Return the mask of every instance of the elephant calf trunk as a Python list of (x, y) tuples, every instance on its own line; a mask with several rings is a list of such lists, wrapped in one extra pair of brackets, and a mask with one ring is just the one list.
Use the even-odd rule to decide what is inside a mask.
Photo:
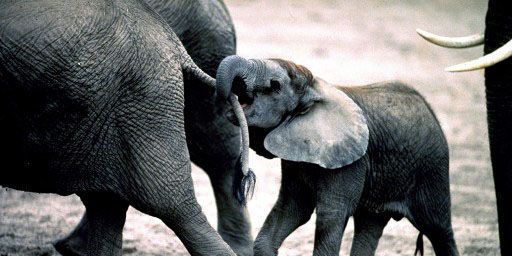
[(251, 197), (253, 193), (256, 180), (255, 174), (250, 169), (248, 165), (249, 149), (249, 135), (247, 123), (243, 110), (236, 96), (231, 92), (233, 81), (248, 66), (248, 61), (238, 56), (229, 56), (222, 61), (218, 69), (216, 79), (216, 97), (223, 100), (227, 98), (232, 106), (241, 130), (241, 143), (242, 147), (240, 156), (237, 165), (237, 172), (234, 176), (233, 192), (235, 197), (241, 205), (245, 205), (248, 197)]
[[(241, 68), (245, 67), (243, 61), (239, 62), (237, 58), (241, 58), (237, 56), (229, 56), (224, 60), (231, 58), (235, 61), (227, 62), (223, 61), (218, 68), (217, 79), (214, 79), (205, 73), (190, 60), (184, 65), (183, 69), (184, 73), (192, 75), (202, 81), (216, 90), (216, 97), (222, 100), (228, 100), (232, 107), (241, 130), (241, 151), (237, 165), (237, 172), (234, 176), (233, 192), (235, 197), (241, 205), (245, 205), (248, 197), (252, 196), (253, 191), (256, 178), (254, 173), (249, 168), (248, 157), (249, 159), (249, 135), (247, 123), (243, 110), (235, 95), (231, 93), (231, 83), (225, 82), (230, 79), (226, 78), (226, 76), (230, 71), (236, 67)], [(229, 84), (229, 88), (220, 86), (222, 84)], [(236, 77), (232, 75), (230, 82)]]

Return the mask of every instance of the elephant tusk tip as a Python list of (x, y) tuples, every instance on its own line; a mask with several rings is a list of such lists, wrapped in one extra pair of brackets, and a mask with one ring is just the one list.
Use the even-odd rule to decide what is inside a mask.
[(447, 67), (443, 70), (447, 72), (453, 72), (451, 73), (457, 72), (461, 72), (456, 68), (457, 66), (458, 65), (455, 65)]
[(426, 31), (419, 28), (417, 28), (416, 31), (416, 33), (429, 42), (432, 37), (432, 34)]
[(466, 63), (460, 63), (462, 64), (453, 65), (448, 67), (444, 69), (444, 71), (453, 73), (471, 71), (476, 70), (484, 68), (485, 67), (468, 67), (468, 64)]

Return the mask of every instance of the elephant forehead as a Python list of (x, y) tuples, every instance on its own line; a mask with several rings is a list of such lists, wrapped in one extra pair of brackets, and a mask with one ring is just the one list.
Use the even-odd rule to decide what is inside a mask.
[(276, 62), (271, 60), (262, 60), (265, 64), (266, 70), (265, 74), (267, 79), (266, 78), (267, 83), (270, 83), (270, 79), (278, 81), (282, 83), (289, 82), (290, 78), (289, 78), (287, 70), (280, 65)]

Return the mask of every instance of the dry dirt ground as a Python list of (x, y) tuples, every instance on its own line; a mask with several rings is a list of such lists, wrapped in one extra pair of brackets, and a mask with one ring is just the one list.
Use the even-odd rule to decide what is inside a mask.
[[(416, 35), (415, 29), (419, 27), (444, 35), (463, 35), (483, 31), (486, 1), (480, 0), (387, 1), (375, 0), (324, 1), (288, 0), (239, 1), (229, 0), (227, 4), (233, 17), (238, 36), (238, 53), (247, 57), (278, 57), (292, 60), (310, 68), (314, 74), (332, 82), (345, 85), (365, 84), (383, 80), (400, 79), (412, 85), (423, 94), (433, 107), (447, 136), (451, 151), (451, 182), (453, 227), (461, 255), (499, 255), (495, 202), (487, 139), (483, 71), (455, 74), (445, 73), (442, 68), (482, 55), (482, 47), (465, 50), (449, 50), (427, 44)], [(0, 197), (0, 255), (55, 255), (51, 242), (67, 233), (78, 223), (84, 209), (77, 196), (62, 197), (54, 195), (26, 193), (1, 188)], [(126, 255), (187, 255), (186, 250), (174, 234), (157, 219), (142, 214), (130, 208), (124, 232), (124, 249)], [(258, 178), (254, 197), (249, 205), (253, 227), (253, 235), (257, 233), (276, 198), (280, 180), (279, 161), (271, 161), (252, 155), (251, 164)], [(377, 250), (377, 255), (413, 255), (417, 231), (405, 220), (398, 222), (391, 221), (386, 228)], [(285, 242), (280, 250), (280, 255), (310, 255), (313, 248), (314, 218), (295, 232)], [(193, 175), (197, 196), (212, 225), (216, 227), (216, 210), (208, 178), (201, 170), (194, 168)], [(349, 222), (342, 245), (341, 254), (348, 254), (353, 233), (352, 222)], [(433, 255), (429, 242), (426, 242), (426, 255)]]

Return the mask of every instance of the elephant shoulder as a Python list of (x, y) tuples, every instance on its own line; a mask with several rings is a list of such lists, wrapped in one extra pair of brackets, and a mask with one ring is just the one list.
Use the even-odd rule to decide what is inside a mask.
[(399, 80), (389, 80), (391, 81), (386, 81), (355, 87), (356, 88), (365, 89), (369, 92), (375, 93), (394, 94), (407, 94), (415, 96), (421, 96), (419, 92), (411, 85)]

